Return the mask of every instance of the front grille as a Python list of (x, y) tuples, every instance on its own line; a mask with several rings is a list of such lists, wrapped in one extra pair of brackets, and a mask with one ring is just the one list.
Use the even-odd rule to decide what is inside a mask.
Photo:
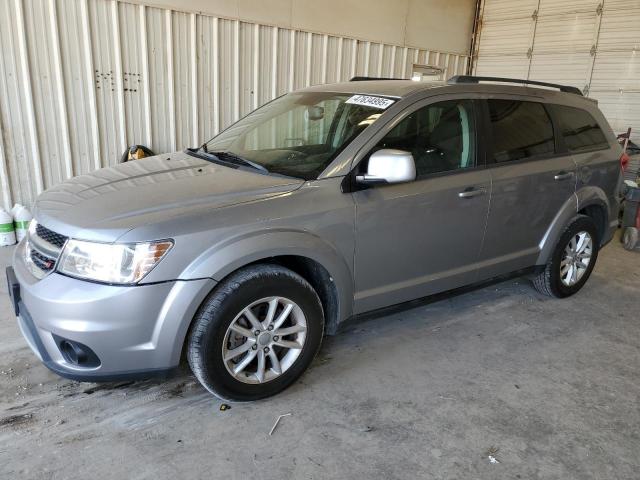
[(44, 272), (48, 272), (52, 270), (55, 264), (55, 259), (50, 258), (42, 254), (37, 251), (32, 249), (30, 253), (31, 260), (32, 260), (35, 266)]
[(36, 233), (39, 237), (53, 245), (59, 248), (62, 248), (68, 237), (57, 233), (50, 230), (40, 224), (37, 224), (36, 229)]
[(27, 243), (25, 247), (25, 262), (32, 274), (38, 278), (42, 278), (54, 270), (57, 261), (61, 254), (68, 237), (54, 232), (37, 223), (35, 230), (30, 232)]

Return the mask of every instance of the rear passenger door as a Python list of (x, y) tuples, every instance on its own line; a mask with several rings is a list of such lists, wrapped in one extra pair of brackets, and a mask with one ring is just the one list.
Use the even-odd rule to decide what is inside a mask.
[(561, 138), (566, 148), (572, 155), (577, 165), (577, 180), (576, 189), (580, 200), (584, 191), (595, 189), (607, 198), (609, 206), (608, 218), (609, 224), (604, 226), (606, 232), (617, 225), (618, 219), (618, 201), (617, 196), (621, 180), (621, 171), (620, 160), (621, 150), (608, 127), (609, 140), (602, 127), (606, 127), (606, 121), (599, 112), (594, 111), (600, 122), (589, 112), (581, 108), (558, 105), (553, 105), (553, 110), (559, 125)]
[(534, 265), (540, 250), (540, 245), (555, 216), (567, 202), (574, 202), (576, 164), (569, 153), (563, 153), (554, 133), (557, 129), (553, 122), (547, 106), (540, 102), (507, 98), (501, 99), (488, 99), (485, 103), (485, 124), (488, 128), (485, 137), (487, 141), (487, 163), (492, 181), (492, 193), (486, 235), (481, 256), (480, 278), (490, 278)]

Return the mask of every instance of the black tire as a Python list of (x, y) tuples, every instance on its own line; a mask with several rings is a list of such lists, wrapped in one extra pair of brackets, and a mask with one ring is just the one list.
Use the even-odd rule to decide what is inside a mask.
[[(576, 293), (581, 289), (588, 279), (595, 265), (599, 250), (600, 241), (596, 225), (590, 217), (585, 215), (578, 215), (569, 224), (559, 239), (550, 260), (546, 265), (543, 271), (536, 276), (533, 281), (535, 287), (540, 293), (557, 298), (564, 298), (572, 295)], [(570, 286), (566, 285), (561, 281), (560, 266), (565, 249), (572, 237), (583, 231), (588, 232), (592, 239), (593, 245), (591, 259), (587, 269), (578, 282)]]
[[(319, 349), (322, 340), (324, 327), (324, 318), (322, 306), (317, 294), (308, 282), (298, 274), (281, 266), (264, 264), (251, 266), (237, 271), (215, 288), (201, 306), (195, 317), (188, 339), (187, 356), (190, 367), (199, 381), (209, 392), (226, 401), (252, 401), (271, 396), (284, 390), (297, 380), (308, 367)], [(263, 298), (283, 295), (296, 303), (305, 315), (307, 324), (306, 338), (301, 352), (293, 364), (279, 376), (267, 382), (258, 384), (247, 384), (238, 380), (228, 371), (222, 356), (226, 332), (231, 323), (246, 306)]]

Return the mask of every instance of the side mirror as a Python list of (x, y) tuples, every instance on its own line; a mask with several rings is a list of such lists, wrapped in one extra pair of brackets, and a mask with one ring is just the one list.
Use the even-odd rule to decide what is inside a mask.
[(409, 182), (415, 180), (416, 176), (415, 162), (411, 153), (405, 151), (393, 149), (381, 149), (372, 154), (369, 159), (367, 173), (356, 176), (356, 183), (371, 185), (376, 184), (392, 184)]

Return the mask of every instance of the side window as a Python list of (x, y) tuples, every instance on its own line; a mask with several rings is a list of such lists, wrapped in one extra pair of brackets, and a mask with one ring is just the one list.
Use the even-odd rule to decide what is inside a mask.
[(510, 100), (497, 100), (488, 100), (490, 117), (493, 134), (493, 158), (496, 163), (508, 162), (546, 154), (554, 153), (555, 149), (552, 123), (544, 107), (540, 103)]
[(395, 149), (402, 150), (412, 153), (416, 166), (417, 178), (436, 173), (467, 168), (475, 166), (475, 136), (473, 103), (468, 100), (452, 100), (433, 104), (417, 110), (406, 117), (385, 136), (374, 148), (372, 152), (382, 149)]
[(562, 134), (565, 143), (569, 151), (575, 153), (608, 148), (609, 144), (601, 128), (591, 114), (586, 111), (577, 108), (555, 105), (553, 107), (559, 121)]

